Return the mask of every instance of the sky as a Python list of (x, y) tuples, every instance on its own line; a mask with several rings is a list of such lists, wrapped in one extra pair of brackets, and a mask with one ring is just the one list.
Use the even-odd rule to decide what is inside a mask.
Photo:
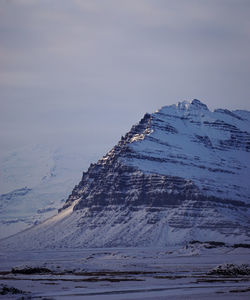
[(34, 143), (79, 146), (84, 156), (94, 154), (101, 156), (114, 146), (123, 135), (148, 112), (150, 113), (165, 105), (169, 105), (185, 100), (200, 99), (212, 110), (216, 108), (239, 109), (250, 109), (250, 1), (238, 0), (181, 0), (175, 1), (159, 0), (12, 0), (0, 0), (0, 137), (1, 143), (0, 154), (25, 145)]

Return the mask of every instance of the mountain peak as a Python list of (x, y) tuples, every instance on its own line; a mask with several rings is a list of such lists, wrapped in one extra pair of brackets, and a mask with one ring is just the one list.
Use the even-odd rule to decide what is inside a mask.
[(192, 101), (186, 101), (186, 100), (178, 102), (177, 104), (172, 105), (168, 106), (164, 106), (157, 110), (156, 109), (156, 113), (160, 112), (161, 113), (168, 113), (172, 110), (181, 112), (192, 111), (209, 111), (209, 110), (206, 104), (197, 99), (193, 99)]
[[(46, 244), (49, 247), (66, 246), (73, 247), (156, 246), (184, 243), (189, 240), (204, 240), (249, 242), (250, 189), (249, 184), (250, 158), (250, 134), (248, 121), (242, 118), (232, 117), (228, 111), (209, 111), (206, 105), (199, 100), (195, 99), (190, 102), (184, 101), (172, 106), (166, 106), (153, 114), (146, 114), (106, 155), (84, 172), (81, 181), (75, 187), (63, 207), (55, 218), (27, 233), (26, 241), (32, 241), (32, 247)], [(23, 244), (23, 236), (19, 236)], [(40, 239), (41, 235), (43, 239), (42, 244)]]
[(201, 101), (197, 99), (193, 99), (191, 103), (191, 105), (196, 107), (200, 109), (207, 110), (209, 110), (206, 104), (202, 103)]
[(207, 110), (207, 111), (209, 110), (206, 104), (202, 103), (201, 101), (197, 99), (193, 99), (192, 101), (186, 101), (178, 102), (178, 105), (177, 105), (179, 109), (184, 110), (194, 110), (192, 109), (198, 110), (196, 109), (201, 110)]

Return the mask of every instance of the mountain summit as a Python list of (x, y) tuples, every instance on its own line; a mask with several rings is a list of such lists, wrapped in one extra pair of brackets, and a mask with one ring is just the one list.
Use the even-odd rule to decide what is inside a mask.
[(88, 247), (131, 246), (161, 246), (184, 243), (190, 240), (209, 240), (233, 242), (250, 242), (249, 234), (250, 224), (249, 220), (250, 196), (249, 176), (250, 172), (250, 112), (246, 111), (219, 109), (212, 112), (202, 101), (195, 99), (190, 102), (180, 102), (176, 105), (166, 106), (151, 114), (147, 114), (121, 139), (117, 145), (95, 164), (91, 164), (87, 172), (83, 173), (82, 180), (74, 189), (57, 216), (12, 238), (5, 240), (5, 244), (11, 245), (21, 239), (27, 240), (27, 247)]

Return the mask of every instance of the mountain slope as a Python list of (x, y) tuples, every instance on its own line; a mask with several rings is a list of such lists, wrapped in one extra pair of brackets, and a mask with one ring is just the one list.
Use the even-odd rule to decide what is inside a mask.
[(62, 206), (72, 189), (76, 181), (80, 178), (83, 165), (87, 165), (86, 159), (80, 154), (80, 149), (61, 147), (62, 148), (42, 145), (30, 145), (12, 151), (0, 159), (0, 239), (16, 233), (46, 219), (51, 216), (57, 214), (57, 210)]
[(151, 246), (184, 243), (190, 239), (246, 242), (250, 240), (249, 232), (250, 224), (250, 191), (248, 177), (250, 173), (250, 113), (246, 111), (231, 111), (219, 109), (212, 112), (198, 99), (191, 102), (183, 102), (171, 106), (167, 106), (152, 114), (146, 114), (141, 121), (130, 130), (110, 152), (95, 164), (90, 165), (88, 171), (83, 173), (82, 180), (75, 188), (58, 215), (51, 219), (11, 239), (5, 241), (5, 245), (14, 246), (20, 238), (27, 241), (27, 247), (92, 247), (115, 246)]

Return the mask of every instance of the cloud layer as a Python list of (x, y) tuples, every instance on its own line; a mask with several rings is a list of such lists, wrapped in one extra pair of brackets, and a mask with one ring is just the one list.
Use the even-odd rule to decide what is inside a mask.
[(250, 109), (249, 93), (250, 63), (250, 2), (242, 0), (181, 1), (128, 0), (124, 1), (110, 0), (101, 1), (95, 0), (57, 0), (53, 1), (43, 0), (7, 0), (0, 3), (0, 134), (2, 151), (30, 142), (81, 143), (86, 146), (86, 153), (96, 151), (103, 155), (146, 111), (151, 112), (162, 106), (194, 98), (202, 99), (211, 109), (221, 107), (232, 109)]

